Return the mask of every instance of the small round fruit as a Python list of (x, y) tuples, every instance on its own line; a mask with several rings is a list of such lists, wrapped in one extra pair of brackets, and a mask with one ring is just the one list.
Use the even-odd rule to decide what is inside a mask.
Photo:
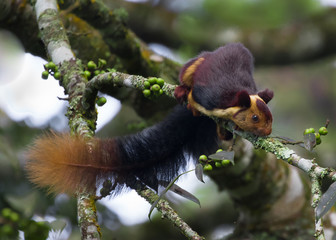
[(98, 102), (96, 102), (98, 106), (103, 106), (107, 101), (105, 97), (101, 97), (96, 101)]
[(12, 213), (12, 210), (9, 208), (4, 208), (3, 210), (2, 208), (1, 215), (5, 218), (9, 218)]
[(162, 78), (158, 78), (156, 82), (161, 88), (164, 84), (164, 80)]
[(87, 65), (87, 66), (89, 70), (93, 70), (97, 68), (97, 66), (94, 62), (94, 60), (93, 62), (92, 60), (88, 62)]
[(49, 73), (48, 71), (43, 71), (42, 74), (42, 79), (48, 79)]
[(222, 162), (216, 161), (215, 164), (216, 167), (219, 168), (223, 166), (221, 163)]
[(90, 78), (91, 76), (91, 72), (87, 70), (86, 71), (85, 69), (84, 74), (87, 78)]
[(225, 159), (221, 161), (222, 166), (226, 166), (230, 164), (230, 160), (226, 159)]
[(316, 138), (316, 145), (322, 144), (320, 143), (322, 142), (321, 138)]
[(144, 89), (146, 90), (143, 90), (143, 93), (145, 97), (150, 97), (151, 93), (152, 92), (148, 89)]
[(312, 133), (315, 133), (315, 129), (313, 128), (307, 128), (306, 130), (305, 128), (304, 135)]
[(222, 149), (218, 149), (216, 152), (216, 153), (224, 151)]
[(322, 135), (327, 135), (328, 133), (328, 131), (326, 127), (321, 127), (319, 130), (319, 134)]
[(61, 79), (61, 73), (59, 72), (55, 72), (54, 74), (54, 78), (57, 80)]
[(49, 70), (49, 63), (47, 63), (43, 65), (45, 70)]
[(20, 218), (19, 214), (15, 212), (12, 212), (10, 216), (11, 217), (9, 217), (12, 222), (18, 222)]
[(53, 70), (51, 71), (55, 71), (56, 67), (56, 64), (52, 62), (49, 62), (48, 65), (48, 69)]
[(161, 88), (158, 93), (159, 95), (163, 95), (163, 90)]
[(206, 171), (210, 171), (213, 170), (213, 166), (212, 168), (211, 164), (205, 164), (203, 168), (205, 172)]
[(199, 161), (200, 160), (206, 161), (208, 159), (206, 155), (202, 155), (199, 157)]
[(152, 78), (148, 78), (147, 81), (152, 85), (156, 84), (157, 80), (157, 78), (153, 77)]
[(144, 81), (144, 87), (145, 89), (149, 89), (151, 84), (147, 81)]
[(100, 70), (95, 70), (94, 73), (95, 77), (96, 76), (100, 74)]
[(161, 89), (159, 85), (158, 84), (154, 84), (153, 86), (152, 84), (151, 90), (155, 92), (157, 92)]
[(101, 66), (105, 66), (107, 63), (105, 59), (99, 59), (98, 62)]

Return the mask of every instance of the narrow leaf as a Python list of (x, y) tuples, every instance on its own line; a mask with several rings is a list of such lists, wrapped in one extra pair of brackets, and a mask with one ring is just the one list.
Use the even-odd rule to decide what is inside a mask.
[(324, 216), (336, 202), (336, 182), (332, 183), (334, 184), (331, 184), (327, 191), (323, 194), (318, 205), (316, 209), (316, 216), (317, 220)]
[(304, 137), (304, 146), (308, 151), (312, 151), (314, 147), (316, 144), (316, 138), (314, 133), (308, 133), (310, 134), (305, 134)]
[(210, 159), (213, 160), (230, 160), (230, 161), (234, 166), (234, 151), (222, 151), (218, 152), (207, 157)]
[(205, 183), (203, 179), (203, 168), (202, 163), (201, 165), (200, 163), (196, 165), (195, 172), (197, 179), (202, 182)]
[(152, 204), (149, 212), (148, 217), (150, 219), (151, 214), (156, 206), (157, 206), (158, 203), (166, 193), (179, 178), (183, 175), (190, 172), (195, 170), (196, 169), (191, 169), (193, 170), (190, 170), (186, 172), (182, 173), (173, 179), (168, 185), (161, 193), (158, 197), (158, 199)]
[(192, 194), (175, 184), (173, 184), (169, 190), (172, 191), (177, 194), (187, 199), (196, 203), (197, 204), (201, 207), (199, 199), (197, 198)]

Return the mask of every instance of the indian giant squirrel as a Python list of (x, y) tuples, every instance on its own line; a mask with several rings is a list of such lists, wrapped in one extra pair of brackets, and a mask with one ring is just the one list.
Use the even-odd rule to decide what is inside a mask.
[[(139, 181), (156, 190), (160, 181), (171, 181), (185, 167), (190, 156), (196, 160), (200, 154), (211, 154), (218, 148), (218, 139), (222, 137), (214, 121), (206, 116), (213, 116), (234, 122), (239, 129), (253, 133), (259, 136), (268, 136), (272, 130), (272, 116), (266, 104), (273, 98), (273, 92), (267, 89), (258, 93), (253, 77), (253, 57), (249, 50), (239, 43), (230, 43), (212, 52), (203, 52), (197, 57), (188, 61), (180, 71), (180, 84), (175, 91), (175, 97), (181, 105), (176, 106), (172, 113), (163, 121), (136, 134), (110, 139), (93, 138), (89, 143), (79, 136), (70, 136), (70, 134), (60, 134), (50, 133), (37, 138), (28, 152), (28, 159), (26, 167), (30, 180), (41, 187), (47, 187), (51, 192), (58, 193), (64, 192), (71, 194), (84, 190), (94, 192), (98, 184), (108, 179), (114, 183), (116, 193), (125, 185), (130, 185), (135, 181)], [(188, 106), (183, 106), (183, 102), (188, 102)]]

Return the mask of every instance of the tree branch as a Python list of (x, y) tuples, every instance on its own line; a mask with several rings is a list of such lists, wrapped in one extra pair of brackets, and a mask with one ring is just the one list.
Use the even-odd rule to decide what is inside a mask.
[[(163, 215), (161, 216), (172, 222), (188, 239), (197, 240), (204, 240), (204, 237), (201, 236), (191, 228), (188, 224), (183, 221), (174, 210), (170, 207), (169, 203), (165, 200), (161, 199), (156, 206), (157, 210)], [(143, 186), (139, 186), (136, 190), (139, 195), (144, 198), (151, 204), (152, 204), (160, 197), (151, 190)]]
[[(42, 40), (47, 49), (48, 54), (51, 58), (53, 62), (60, 65), (60, 70), (62, 74), (63, 78), (60, 82), (65, 89), (65, 93), (69, 94), (69, 105), (67, 116), (69, 119), (69, 125), (72, 132), (89, 139), (94, 135), (95, 124), (90, 124), (95, 122), (97, 118), (95, 111), (85, 112), (81, 105), (82, 93), (84, 89), (86, 80), (82, 73), (82, 67), (79, 60), (76, 61), (74, 55), (71, 50), (64, 26), (59, 18), (56, 1), (52, 0), (37, 0), (35, 6), (37, 20), (41, 35)], [(92, 195), (85, 193), (78, 193), (78, 212), (79, 226), (82, 233), (82, 239), (100, 239), (100, 235), (96, 211), (95, 202)]]

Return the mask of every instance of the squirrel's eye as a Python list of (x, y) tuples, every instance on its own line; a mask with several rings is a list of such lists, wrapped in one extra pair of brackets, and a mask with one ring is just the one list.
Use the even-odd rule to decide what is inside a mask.
[(259, 121), (259, 117), (257, 115), (253, 115), (252, 118), (252, 119), (254, 122), (258, 122)]

